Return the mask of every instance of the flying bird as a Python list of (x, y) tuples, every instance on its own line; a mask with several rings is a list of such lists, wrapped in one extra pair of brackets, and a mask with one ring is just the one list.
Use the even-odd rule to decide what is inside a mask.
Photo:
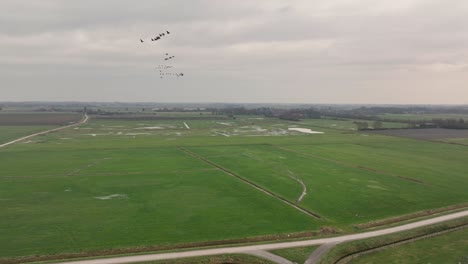
[(166, 33), (169, 34), (170, 34), (170, 32), (166, 30)]
[(140, 40), (142, 44), (144, 42), (141, 38)]

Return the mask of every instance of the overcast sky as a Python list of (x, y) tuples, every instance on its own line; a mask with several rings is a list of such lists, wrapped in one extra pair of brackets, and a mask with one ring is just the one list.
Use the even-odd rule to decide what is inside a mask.
[[(468, 0), (204, 0), (68, 0), (0, 0), (0, 101), (133, 101), (176, 102), (261, 102), (284, 103), (329, 103), (468, 104)], [(174, 66), (173, 72), (183, 72), (186, 76), (161, 78), (155, 66), (165, 64), (164, 53), (177, 56), (169, 64)], [(156, 43), (149, 39), (168, 29), (172, 33)], [(140, 38), (147, 41), (140, 44)]]

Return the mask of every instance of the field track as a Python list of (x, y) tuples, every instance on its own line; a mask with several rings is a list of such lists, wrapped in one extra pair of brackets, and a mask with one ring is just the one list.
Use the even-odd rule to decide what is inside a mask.
[(82, 119), (82, 120), (77, 123), (60, 127), (44, 131), (32, 134), (6, 143), (0, 145), (0, 148), (2, 148), (15, 143), (34, 137), (39, 135), (43, 135), (48, 133), (65, 129), (80, 125), (86, 123), (89, 119), (88, 115), (85, 114)]
[(134, 256), (116, 257), (104, 259), (80, 260), (81, 261), (62, 262), (62, 264), (107, 264), (130, 263), (152, 261), (205, 256), (222, 254), (247, 253), (254, 251), (273, 250), (278, 249), (300, 247), (333, 243), (338, 243), (386, 235), (409, 230), (468, 216), (468, 210), (463, 211), (420, 221), (399, 226), (373, 231), (336, 237), (299, 241), (265, 244), (246, 246), (219, 248), (195, 250), (182, 252), (177, 252), (153, 254)]
[[(182, 147), (177, 147), (177, 148), (186, 153), (196, 158), (217, 168), (229, 175), (237, 178), (258, 190), (281, 201), (294, 208), (300, 211), (301, 212), (318, 219), (322, 218), (321, 216), (315, 213), (301, 207), (296, 204), (293, 203), (284, 198), (277, 195), (270, 191), (265, 189), (258, 185), (232, 172), (218, 165), (213, 162), (198, 155)], [(305, 191), (304, 191), (300, 198), (302, 198)]]

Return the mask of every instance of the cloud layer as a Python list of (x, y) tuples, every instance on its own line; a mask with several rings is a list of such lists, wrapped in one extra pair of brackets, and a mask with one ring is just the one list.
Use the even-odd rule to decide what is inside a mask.
[[(464, 0), (392, 0), (375, 1), (367, 0), (261, 0), (257, 1), (207, 0), (163, 0), (157, 1), (89, 0), (75, 1), (53, 0), (3, 0), (0, 4), (0, 56), (1, 100), (43, 100), (199, 102), (266, 102), (323, 103), (468, 103), (468, 2)], [(183, 79), (166, 78), (161, 80), (155, 66), (162, 64), (166, 51), (177, 56), (173, 63), (177, 71), (186, 73)], [(173, 33), (161, 41), (140, 43), (139, 38), (147, 39), (166, 29)]]

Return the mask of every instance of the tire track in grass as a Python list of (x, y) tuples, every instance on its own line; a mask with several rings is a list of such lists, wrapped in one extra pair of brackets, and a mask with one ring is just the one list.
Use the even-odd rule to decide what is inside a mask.
[(281, 201), (303, 213), (304, 213), (317, 219), (321, 219), (323, 218), (319, 215), (306, 209), (299, 206), (276, 194), (238, 175), (230, 171), (211, 161), (194, 153), (183, 147), (177, 146), (178, 149), (193, 157), (198, 159), (208, 164), (217, 168), (225, 173), (238, 179), (260, 191)]
[(304, 182), (299, 178), (291, 171), (288, 168), (287, 174), (288, 172), (288, 176), (296, 181), (302, 186), (303, 190), (301, 194), (297, 200), (296, 199), (296, 203), (297, 203), (301, 202), (303, 198), (307, 195), (307, 188)]
[(375, 169), (357, 164), (350, 163), (328, 158), (299, 151), (293, 150), (282, 146), (274, 145), (270, 145), (274, 148), (298, 154), (305, 156), (323, 160), (344, 166), (351, 167), (371, 172), (379, 174), (388, 176), (397, 177), (403, 180), (405, 180), (413, 182), (419, 184), (425, 185), (427, 184), (423, 181), (405, 176), (395, 174), (388, 172)]

